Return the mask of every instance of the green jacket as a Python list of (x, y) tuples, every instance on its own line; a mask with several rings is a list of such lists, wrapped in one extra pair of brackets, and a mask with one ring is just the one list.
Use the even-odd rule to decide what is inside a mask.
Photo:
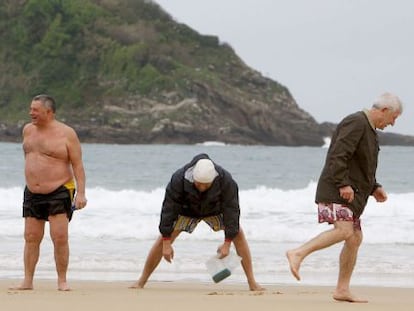
[[(366, 115), (363, 111), (359, 111), (344, 118), (338, 125), (331, 139), (331, 143), (326, 158), (325, 164), (318, 182), (315, 201), (318, 203), (338, 203), (346, 205), (353, 211), (355, 216), (359, 217), (363, 212), (369, 197), (375, 189), (381, 185), (376, 182), (376, 173), (379, 149), (379, 145), (376, 131), (372, 128)], [(355, 195), (353, 202), (349, 203), (340, 197), (339, 188), (349, 185), (354, 189)]]

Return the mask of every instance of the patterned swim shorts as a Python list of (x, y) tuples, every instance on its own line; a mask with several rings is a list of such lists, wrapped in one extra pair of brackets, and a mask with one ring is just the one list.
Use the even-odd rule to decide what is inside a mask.
[(194, 218), (180, 215), (174, 225), (174, 230), (179, 231), (184, 231), (190, 233), (192, 233), (200, 221), (203, 221), (208, 224), (211, 229), (215, 231), (224, 230), (224, 227), (223, 216), (221, 213), (220, 215), (210, 216), (202, 218)]
[(319, 223), (328, 222), (330, 225), (337, 221), (352, 221), (354, 229), (361, 230), (361, 222), (359, 218), (354, 217), (352, 210), (348, 207), (344, 205), (335, 203), (318, 203), (318, 219)]

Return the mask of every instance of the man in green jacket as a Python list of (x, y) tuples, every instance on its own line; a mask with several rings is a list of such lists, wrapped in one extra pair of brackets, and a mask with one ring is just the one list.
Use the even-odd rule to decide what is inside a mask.
[(360, 216), (363, 212), (370, 194), (374, 197), (377, 202), (384, 202), (387, 198), (387, 194), (376, 180), (376, 172), (379, 148), (376, 129), (382, 130), (389, 125), (393, 125), (402, 112), (403, 108), (400, 99), (393, 94), (385, 93), (374, 102), (371, 109), (357, 112), (346, 117), (339, 123), (332, 137), (326, 158), (325, 164), (318, 182), (315, 200), (318, 206), (318, 217), (320, 223), (327, 222), (334, 225), (333, 229), (321, 233), (296, 249), (289, 250), (286, 254), (289, 262), (291, 272), (296, 279), (300, 281), (299, 268), (304, 258), (313, 252), (343, 241), (344, 245), (340, 257), (338, 282), (332, 297), (336, 300), (354, 302), (367, 302), (366, 300), (355, 297), (350, 291), (350, 281), (355, 264), (359, 247), (362, 241), (362, 236)]

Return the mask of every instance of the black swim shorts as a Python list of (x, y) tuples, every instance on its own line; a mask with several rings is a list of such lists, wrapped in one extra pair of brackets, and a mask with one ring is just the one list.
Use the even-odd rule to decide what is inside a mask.
[(73, 180), (60, 187), (48, 194), (42, 194), (32, 193), (26, 186), (24, 191), (23, 212), (23, 217), (34, 217), (34, 218), (47, 221), (49, 216), (54, 215), (66, 213), (66, 214), (70, 222), (73, 212), (71, 208), (75, 190)]

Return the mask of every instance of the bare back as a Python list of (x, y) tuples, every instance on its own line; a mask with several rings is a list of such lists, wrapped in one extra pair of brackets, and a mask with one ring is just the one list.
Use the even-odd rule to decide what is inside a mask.
[(31, 192), (45, 194), (50, 193), (73, 178), (73, 173), (71, 167), (69, 150), (70, 136), (73, 135), (71, 128), (60, 122), (54, 120), (46, 127), (38, 127), (32, 124), (26, 125), (23, 131), (23, 147), (25, 158), (25, 176), (27, 186)]

